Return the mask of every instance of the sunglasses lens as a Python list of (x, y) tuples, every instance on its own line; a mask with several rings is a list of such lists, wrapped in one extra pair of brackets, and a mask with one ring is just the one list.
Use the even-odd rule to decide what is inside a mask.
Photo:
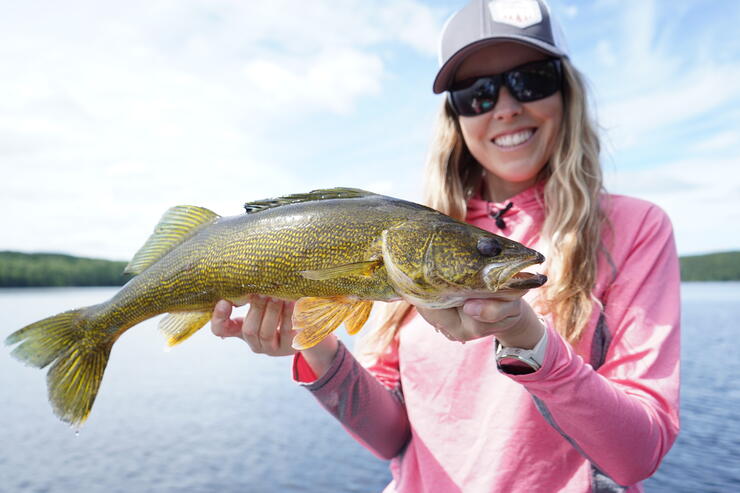
[(547, 61), (549, 62), (538, 64), (533, 64), (517, 69), (511, 71), (506, 74), (507, 80), (507, 85), (511, 90), (515, 98), (522, 102), (530, 102), (550, 96), (560, 89), (560, 75), (554, 61)]
[(467, 116), (473, 116), (485, 113), (492, 110), (496, 103), (498, 95), (498, 86), (492, 77), (479, 78), (469, 87), (451, 91), (451, 95), (455, 109), (460, 115)]
[(492, 110), (497, 102), (500, 85), (503, 79), (514, 97), (521, 102), (530, 102), (547, 97), (557, 92), (561, 85), (561, 78), (558, 60), (549, 60), (525, 65), (511, 70), (500, 75), (479, 78), (469, 86), (450, 90), (450, 95), (454, 109), (460, 116), (476, 116)]

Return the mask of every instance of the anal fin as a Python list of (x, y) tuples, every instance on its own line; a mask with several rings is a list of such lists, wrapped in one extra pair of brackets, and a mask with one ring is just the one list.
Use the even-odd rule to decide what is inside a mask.
[(186, 339), (203, 327), (210, 319), (212, 312), (175, 312), (167, 315), (160, 321), (159, 326), (160, 331), (167, 337), (167, 343), (170, 347), (178, 344)]
[(313, 347), (335, 330), (342, 322), (346, 322), (348, 332), (354, 334), (362, 327), (369, 315), (372, 302), (344, 296), (326, 298), (310, 297), (300, 298), (295, 305), (293, 315), (293, 329), (300, 331), (295, 337), (292, 344), (293, 349), (301, 350)]

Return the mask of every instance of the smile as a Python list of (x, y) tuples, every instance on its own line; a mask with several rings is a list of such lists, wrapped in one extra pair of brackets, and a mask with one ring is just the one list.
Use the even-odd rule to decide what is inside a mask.
[(492, 141), (497, 146), (504, 148), (509, 148), (521, 145), (531, 139), (535, 132), (535, 130), (530, 128), (531, 129), (526, 129), (516, 132), (495, 137)]

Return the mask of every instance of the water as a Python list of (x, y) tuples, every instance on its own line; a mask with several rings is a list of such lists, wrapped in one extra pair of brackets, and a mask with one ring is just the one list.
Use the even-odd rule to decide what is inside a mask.
[[(242, 341), (212, 337), (207, 328), (166, 354), (155, 321), (148, 321), (123, 335), (114, 348), (93, 413), (78, 435), (54, 417), (47, 402), (43, 372), (22, 366), (0, 348), (0, 418), (4, 426), (0, 436), (0, 491), (45, 492), (209, 492), (213, 491), (284, 492), (380, 492), (390, 479), (386, 464), (355, 443), (309, 394), (290, 380), (290, 358), (272, 358), (250, 354)], [(657, 474), (645, 484), (648, 491), (666, 492), (685, 491), (721, 492), (740, 491), (740, 341), (740, 283), (701, 283), (684, 285), (682, 433)], [(26, 324), (67, 309), (96, 303), (110, 296), (115, 288), (65, 288), (55, 289), (0, 290), (1, 337)]]
[(646, 484), (646, 490), (672, 492), (740, 492), (740, 283), (684, 283), (682, 287), (682, 343), (681, 432), (676, 443), (664, 460), (659, 470)]

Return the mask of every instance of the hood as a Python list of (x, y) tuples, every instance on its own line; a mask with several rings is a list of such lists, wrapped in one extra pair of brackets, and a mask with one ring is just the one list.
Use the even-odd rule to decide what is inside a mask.
[[(505, 232), (510, 229), (508, 222), (521, 222), (521, 216), (528, 216), (540, 222), (544, 215), (543, 205), (544, 201), (544, 182), (541, 182), (502, 202), (492, 202), (482, 199), (480, 191), (468, 201), (467, 206), (466, 222), (478, 225), (485, 224), (484, 228), (492, 231), (499, 230)], [(512, 205), (502, 218), (507, 222), (507, 227), (501, 229), (496, 226), (493, 216), (497, 212), (506, 208), (510, 201)]]

